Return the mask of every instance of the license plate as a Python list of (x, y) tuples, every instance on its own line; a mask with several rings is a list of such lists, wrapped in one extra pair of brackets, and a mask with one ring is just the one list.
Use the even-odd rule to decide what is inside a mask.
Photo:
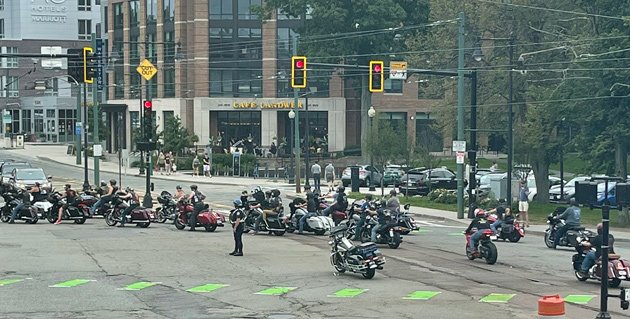
[(489, 239), (493, 240), (497, 240), (497, 236), (495, 235), (493, 235), (489, 237), (491, 238)]

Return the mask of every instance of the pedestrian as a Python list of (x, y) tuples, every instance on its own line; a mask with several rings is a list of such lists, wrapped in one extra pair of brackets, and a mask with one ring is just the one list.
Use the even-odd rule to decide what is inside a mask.
[(328, 188), (328, 192), (333, 192), (334, 188), (335, 174), (335, 169), (331, 162), (329, 162), (329, 163), (325, 168), (325, 177), (327, 182)]
[(167, 175), (171, 175), (172, 156), (172, 152), (170, 152), (165, 155), (165, 163), (166, 173)]
[(311, 168), (311, 172), (313, 176), (314, 182), (314, 188), (316, 192), (321, 193), (320, 185), (321, 181), (321, 167), (318, 163), (318, 161), (315, 161)]
[(212, 177), (210, 171), (210, 159), (207, 153), (205, 153), (202, 161), (203, 165), (203, 175), (208, 177)]
[(163, 152), (159, 152), (158, 159), (158, 168), (160, 172), (161, 175), (163, 175), (163, 173), (165, 166), (165, 155)]
[(200, 163), (199, 159), (197, 155), (195, 155), (192, 162), (193, 176), (199, 176), (199, 173)]
[[(519, 213), (522, 221), (523, 219), (525, 223), (525, 227), (529, 227), (528, 208), (528, 196), (530, 192), (527, 186), (526, 180), (525, 182), (524, 180), (520, 182), (519, 193)], [(510, 200), (511, 198), (511, 193), (510, 195)]]
[(235, 249), (228, 255), (237, 256), (243, 256), (243, 247), (242, 236), (244, 229), (244, 225), (243, 221), (245, 217), (242, 209), (243, 205), (241, 199), (235, 199), (233, 203), (234, 205), (234, 209), (230, 216), (230, 221), (232, 225), (235, 244)]

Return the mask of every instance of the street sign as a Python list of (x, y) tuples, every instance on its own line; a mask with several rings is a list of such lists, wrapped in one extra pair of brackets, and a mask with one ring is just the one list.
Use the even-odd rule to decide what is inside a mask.
[(104, 79), (103, 70), (104, 64), (102, 60), (103, 54), (103, 40), (101, 39), (96, 39), (95, 54), (97, 58), (96, 77), (97, 86), (97, 90), (102, 91), (104, 88)]
[(136, 69), (139, 74), (147, 81), (149, 81), (158, 71), (158, 69), (149, 61), (150, 60), (144, 59)]
[(101, 157), (102, 155), (102, 145), (98, 144), (94, 144), (96, 145), (93, 145), (93, 156), (96, 157)]
[(465, 159), (465, 152), (457, 152), (456, 155), (456, 164), (464, 164), (465, 162), (464, 157)]
[(453, 141), (452, 144), (452, 151), (457, 152), (465, 152), (466, 150), (466, 141)]
[(75, 134), (77, 135), (81, 135), (82, 122), (76, 122), (75, 129)]
[(407, 78), (407, 62), (403, 61), (394, 61), (390, 62), (390, 74), (389, 78), (391, 79), (402, 80), (406, 80)]
[[(63, 59), (42, 58), (41, 62), (42, 68), (62, 68), (63, 66)], [(42, 46), (41, 49), (41, 54), (50, 55), (51, 57), (53, 56), (62, 54), (62, 47), (60, 46)]]

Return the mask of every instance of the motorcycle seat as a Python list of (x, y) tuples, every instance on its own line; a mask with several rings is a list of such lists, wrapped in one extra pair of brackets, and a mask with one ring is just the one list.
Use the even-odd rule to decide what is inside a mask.
[(571, 227), (570, 230), (579, 231), (584, 231), (585, 229), (585, 227), (577, 226), (575, 227)]

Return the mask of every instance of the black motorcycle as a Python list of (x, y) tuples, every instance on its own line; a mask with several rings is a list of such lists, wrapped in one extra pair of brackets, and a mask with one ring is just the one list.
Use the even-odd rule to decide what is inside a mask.
[(405, 205), (404, 206), (404, 211), (401, 211), (398, 215), (398, 226), (403, 227), (406, 229), (400, 233), (403, 235), (407, 235), (412, 231), (418, 231), (419, 227), (416, 223), (413, 217), (410, 216), (408, 211), (410, 206), (411, 205), (407, 204)]
[[(398, 219), (387, 210), (385, 210), (385, 216), (386, 226), (382, 227), (377, 233), (375, 244), (386, 244), (393, 249), (397, 249), (402, 242), (402, 232), (407, 231), (407, 228), (398, 226)], [(367, 242), (371, 241), (371, 235), (372, 229), (378, 225), (377, 218), (369, 216), (367, 216), (361, 235), (361, 242)]]
[(373, 278), (377, 269), (382, 270), (385, 262), (384, 258), (374, 243), (370, 242), (356, 246), (345, 236), (348, 227), (345, 223), (331, 229), (329, 245), (331, 246), (330, 262), (338, 273), (342, 273), (349, 271), (355, 273), (360, 273), (364, 278), (369, 279)]
[[(8, 223), (11, 218), (11, 214), (14, 208), (18, 206), (23, 200), (23, 196), (28, 196), (25, 191), (16, 189), (7, 190), (2, 194), (5, 204), (1, 210), (0, 216), (0, 220), (4, 223)], [(26, 224), (36, 224), (39, 218), (38, 215), (38, 209), (30, 204), (30, 202), (24, 205), (18, 212), (15, 220), (24, 220)]]
[[(283, 236), (286, 231), (286, 225), (283, 219), (283, 209), (280, 207), (276, 209), (277, 214), (267, 214), (266, 222), (262, 219), (259, 224), (259, 232), (268, 232), (269, 234), (273, 234), (277, 236)], [(262, 215), (263, 210), (260, 208), (254, 208), (246, 211), (245, 226), (244, 232), (255, 231), (255, 223), (258, 218)]]
[[(581, 243), (584, 238), (595, 237), (596, 235), (594, 232), (587, 230), (583, 227), (575, 227), (568, 230), (564, 236), (559, 241), (559, 246), (562, 246), (575, 248)], [(565, 221), (556, 217), (565, 211), (565, 208), (559, 207), (550, 214), (547, 221), (549, 225), (545, 232), (544, 238), (546, 246), (549, 248), (554, 248), (554, 244), (555, 236), (559, 228), (565, 225)]]
[(169, 192), (163, 191), (157, 199), (161, 206), (156, 209), (157, 219), (158, 223), (164, 223), (168, 220), (175, 222), (177, 215), (177, 203)]
[[(67, 203), (67, 199), (62, 197), (62, 195), (58, 192), (54, 192), (49, 195), (48, 200), (52, 205), (46, 212), (46, 218), (49, 223), (55, 223), (58, 217), (59, 208), (63, 207)], [(73, 220), (77, 224), (84, 224), (88, 217), (86, 215), (84, 210), (78, 207), (78, 203), (80, 203), (80, 199), (75, 199), (75, 202), (72, 203), (63, 211), (62, 220)]]

